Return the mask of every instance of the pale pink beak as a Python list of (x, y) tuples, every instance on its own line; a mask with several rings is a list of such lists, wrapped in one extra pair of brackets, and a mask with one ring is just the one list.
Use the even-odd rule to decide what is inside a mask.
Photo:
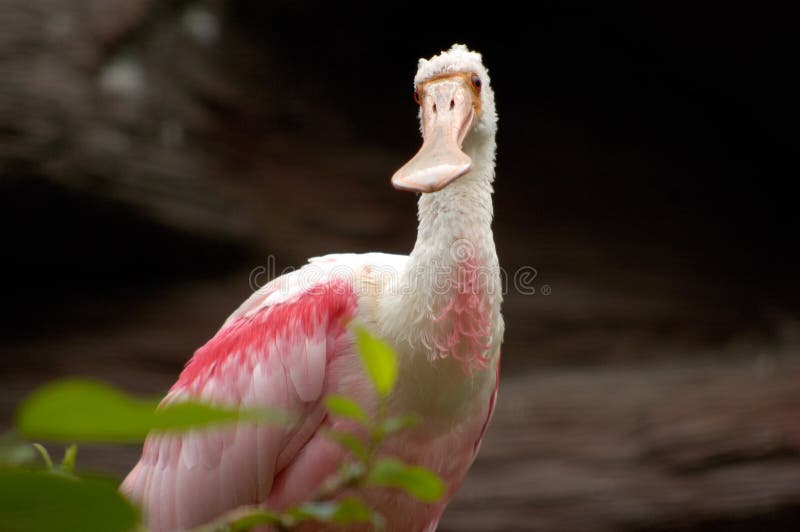
[(423, 144), (418, 153), (392, 176), (392, 184), (396, 189), (427, 193), (439, 191), (470, 170), (472, 165), (470, 157), (462, 151), (462, 143), (472, 126), (475, 116), (475, 110), (473, 106), (473, 94), (461, 75), (431, 80), (422, 85), (420, 97)]

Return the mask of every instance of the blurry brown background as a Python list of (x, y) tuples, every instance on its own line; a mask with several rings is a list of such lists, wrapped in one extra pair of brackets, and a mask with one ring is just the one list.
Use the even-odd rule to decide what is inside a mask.
[[(415, 233), (415, 197), (390, 189), (389, 176), (419, 145), (411, 83), (418, 59), (461, 41), (482, 52), (492, 76), (500, 119), (495, 232), (501, 262), (512, 280), (504, 308), (507, 326), (499, 404), (478, 461), (440, 526), (441, 530), (796, 530), (800, 522), (800, 323), (796, 200), (785, 181), (798, 179), (792, 37), (799, 27), (791, 10), (719, 11), (701, 13), (562, 11), (540, 7), (525, 15), (493, 5), (478, 13), (458, 4), (408, 3), (375, 14), (364, 8), (286, 2), (107, 0), (4, 0), (0, 6), (0, 229), (3, 274), (0, 352), (0, 429), (8, 429), (16, 402), (38, 384), (62, 375), (91, 375), (139, 393), (164, 393), (188, 357), (250, 292), (251, 272), (275, 258), (277, 269), (302, 264), (307, 257), (334, 251), (409, 252)], [(124, 475), (139, 449), (83, 446), (79, 460), (86, 468)], [(513, 275), (522, 268), (535, 268), (534, 295), (514, 290)]]

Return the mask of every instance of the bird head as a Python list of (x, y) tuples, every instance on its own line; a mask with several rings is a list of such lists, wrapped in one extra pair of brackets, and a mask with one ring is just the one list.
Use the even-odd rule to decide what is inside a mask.
[(439, 191), (472, 169), (472, 159), (462, 150), (465, 142), (493, 136), (496, 130), (496, 112), (487, 69), (483, 66), (481, 54), (470, 51), (465, 45), (455, 44), (449, 50), (444, 51), (428, 60), (420, 59), (414, 82), (414, 97), (420, 108), (419, 114), (423, 143), (418, 153), (392, 176), (392, 184), (397, 189), (427, 193)]

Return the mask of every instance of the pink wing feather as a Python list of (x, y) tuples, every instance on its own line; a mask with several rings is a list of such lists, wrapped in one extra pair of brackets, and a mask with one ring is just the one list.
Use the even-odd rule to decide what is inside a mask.
[(287, 467), (309, 451), (306, 447), (326, 415), (320, 401), (325, 387), (326, 371), (331, 362), (353, 354), (352, 340), (345, 326), (357, 314), (357, 298), (350, 281), (331, 276), (305, 289), (297, 286), (297, 279), (289, 274), (272, 282), (242, 305), (211, 340), (195, 353), (164, 401), (169, 402), (198, 398), (221, 404), (252, 407), (265, 406), (288, 412), (297, 422), (291, 426), (260, 426), (244, 425), (172, 435), (149, 435), (145, 443), (142, 458), (124, 481), (121, 490), (143, 506), (147, 523), (151, 530), (172, 530), (199, 525), (236, 506), (264, 502), (273, 490), (273, 484)]

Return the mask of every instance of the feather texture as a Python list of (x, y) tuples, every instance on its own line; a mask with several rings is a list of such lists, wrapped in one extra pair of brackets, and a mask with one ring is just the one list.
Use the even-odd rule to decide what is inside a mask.
[(298, 275), (286, 295), (269, 306), (260, 304), (261, 300), (272, 296), (280, 286), (267, 286), (233, 316), (211, 340), (197, 351), (163, 402), (170, 403), (190, 398), (207, 400), (217, 404), (251, 407), (270, 407), (289, 413), (296, 421), (288, 426), (244, 425), (190, 432), (182, 435), (149, 435), (145, 443), (142, 458), (123, 483), (122, 489), (146, 509), (149, 526), (154, 530), (173, 530), (197, 525), (212, 519), (223, 511), (240, 505), (262, 502), (271, 491), (274, 478), (292, 462), (317, 430), (324, 417), (321, 403), (326, 367), (339, 357), (353, 357), (352, 343), (345, 325), (357, 314), (358, 304), (350, 279), (328, 275), (307, 288), (298, 283), (302, 277)]

